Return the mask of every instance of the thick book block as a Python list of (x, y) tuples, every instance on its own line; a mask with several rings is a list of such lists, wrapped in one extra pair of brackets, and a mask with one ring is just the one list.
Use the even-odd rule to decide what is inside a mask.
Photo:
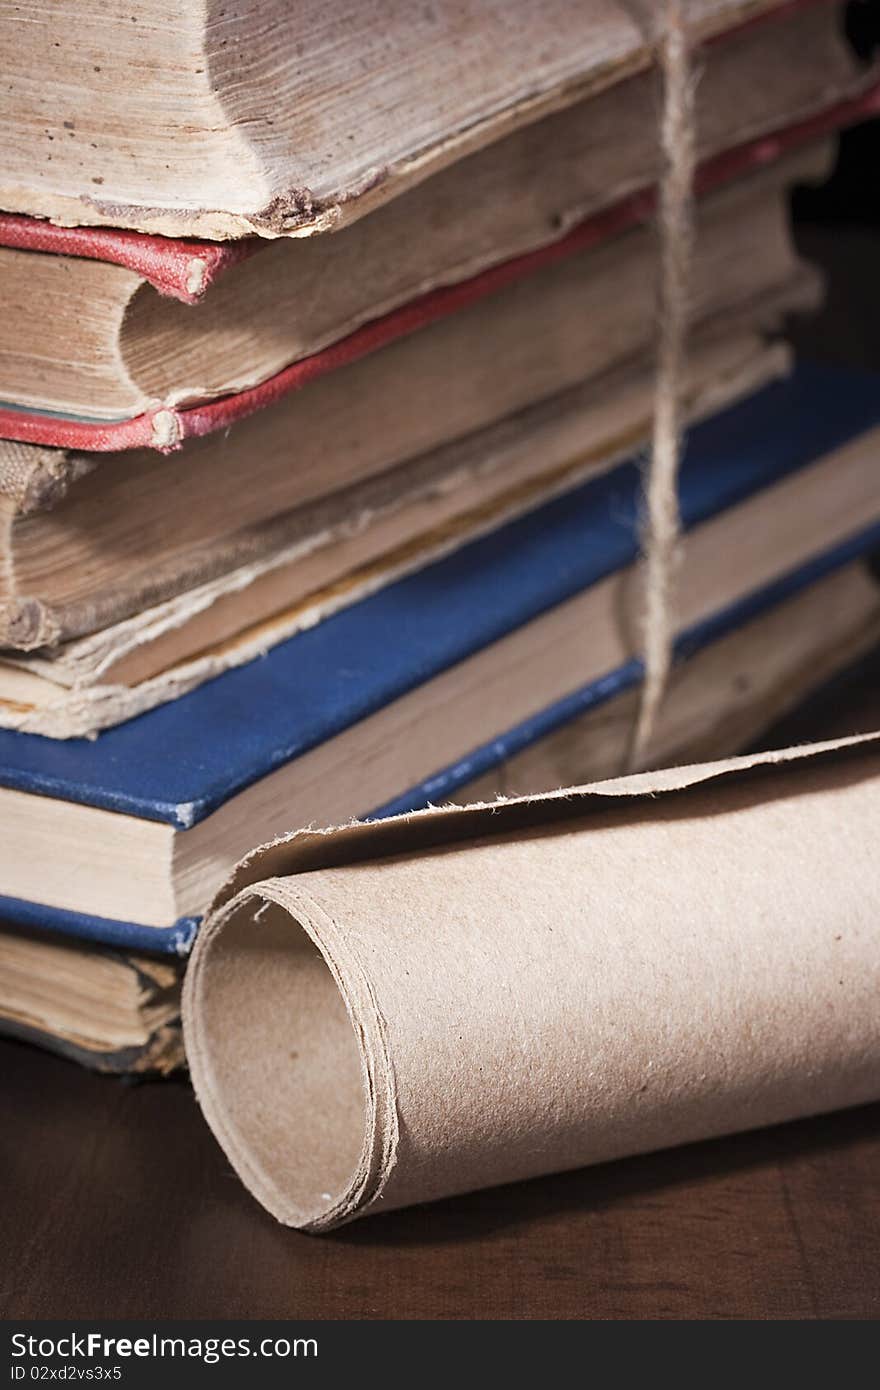
[[(6, 308), (0, 328), (0, 427), (11, 438), (101, 450), (147, 444), (161, 448), (219, 426), (329, 370), (452, 313), (573, 252), (591, 247), (653, 214), (658, 163), (654, 74), (645, 73), (523, 128), (464, 158), (338, 235), (267, 242), (256, 237), (224, 246), (101, 228), (65, 228), (11, 214), (0, 215), (0, 295)], [(698, 192), (705, 193), (880, 107), (877, 72), (860, 63), (847, 45), (833, 4), (782, 9), (774, 23), (750, 27), (701, 53), (696, 115)], [(171, 296), (203, 305), (188, 313)]]
[[(657, 34), (656, 6), (624, 0), (440, 0), (422, 7), (398, 0), (248, 0), (233, 7), (208, 0), (144, 0), (136, 6), (112, 0), (85, 12), (74, 0), (57, 0), (39, 10), (7, 5), (0, 26), (6, 112), (0, 137), (0, 206), (61, 222), (131, 227), (172, 236), (227, 237), (314, 233), (352, 220), (466, 154), (559, 109), (612, 88), (651, 66)], [(702, 41), (792, 7), (792, 0), (687, 0), (686, 12), (694, 37)]]

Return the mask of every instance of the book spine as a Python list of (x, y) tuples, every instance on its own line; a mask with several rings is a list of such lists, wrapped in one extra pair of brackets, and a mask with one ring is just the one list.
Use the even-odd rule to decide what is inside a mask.
[(4, 505), (13, 515), (26, 516), (51, 509), (64, 499), (71, 485), (94, 467), (96, 462), (87, 457), (70, 455), (66, 451), (48, 447), (29, 447), (17, 442), (0, 440), (0, 506)]
[(121, 266), (138, 274), (161, 294), (188, 304), (196, 304), (218, 277), (232, 266), (247, 258), (266, 243), (255, 237), (231, 243), (212, 243), (199, 240), (166, 238), (139, 232), (108, 228), (57, 226), (41, 219), (18, 214), (0, 213), (0, 246), (23, 250), (97, 260)]

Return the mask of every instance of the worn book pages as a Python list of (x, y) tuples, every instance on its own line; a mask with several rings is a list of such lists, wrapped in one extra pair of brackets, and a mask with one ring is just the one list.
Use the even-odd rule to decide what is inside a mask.
[(20, 929), (0, 919), (0, 1033), (44, 1046), (100, 1072), (168, 1074), (184, 1064), (179, 1022), (179, 999), (182, 963), (172, 957), (161, 958), (129, 951), (116, 951), (54, 933)]
[[(0, 540), (6, 561), (0, 569), (0, 643), (28, 650), (91, 633), (267, 554), (266, 536), (250, 529), (383, 473), (597, 376), (643, 365), (653, 331), (656, 250), (652, 231), (644, 227), (535, 275), (467, 309), (312, 381), (225, 431), (187, 442), (180, 451), (162, 457), (147, 449), (106, 455), (100, 464), (73, 450), (52, 468), (42, 447), (34, 450), (31, 469), (20, 445), (0, 445)], [(693, 331), (718, 334), (734, 319), (745, 332), (774, 331), (782, 314), (815, 304), (818, 277), (797, 259), (789, 233), (785, 191), (793, 180), (815, 177), (828, 167), (828, 146), (824, 142), (713, 194), (701, 204), (691, 297)], [(49, 501), (50, 511), (24, 511), (35, 502)]]
[[(217, 238), (246, 235), (311, 234), (354, 219), (464, 156), (552, 112), (606, 90), (652, 66), (657, 6), (638, 0), (437, 0), (423, 7), (400, 0), (244, 0), (232, 7), (208, 0), (141, 0), (136, 8), (115, 0), (85, 8), (74, 0), (55, 0), (38, 10), (9, 4), (0, 11), (0, 59), (5, 75), (0, 133), (0, 206), (66, 223), (132, 227), (156, 233)], [(687, 0), (684, 8), (691, 33), (698, 42), (793, 5), (777, 0)]]
[[(181, 594), (90, 635), (32, 655), (0, 654), (0, 726), (57, 737), (84, 736), (126, 720), (251, 660), (316, 623), (622, 461), (646, 443), (650, 429), (653, 379), (645, 364), (640, 372), (610, 373), (472, 435), (237, 537), (242, 563)], [(691, 423), (710, 414), (789, 370), (791, 362), (785, 345), (764, 346), (754, 335), (734, 334), (717, 343), (702, 333), (691, 340), (700, 346), (688, 374), (685, 408)], [(110, 597), (125, 602), (121, 580)]]
[[(31, 247), (0, 247), (0, 401), (58, 414), (114, 420), (250, 389), (287, 367), (439, 287), (459, 286), (454, 299), (442, 290), (421, 306), (423, 321), (499, 287), (496, 279), (479, 273), (513, 257), (535, 264), (529, 253), (553, 243), (595, 245), (652, 215), (648, 191), (658, 172), (655, 75), (647, 72), (510, 135), (445, 170), (338, 235), (267, 243), (259, 256), (243, 254), (250, 241), (228, 249), (226, 266), (199, 309), (155, 289), (149, 278), (156, 270), (88, 258), (91, 248), (83, 235), (70, 255), (34, 255)], [(834, 4), (813, 4), (727, 37), (702, 53), (696, 117), (701, 194), (817, 136), (824, 119), (832, 130), (867, 78), (845, 38)], [(203, 243), (177, 252), (197, 283), (206, 275)], [(122, 245), (128, 255), (142, 244), (131, 237)], [(506, 267), (509, 276), (525, 274), (523, 264)]]
[(876, 851), (880, 822), (880, 734), (637, 776), (530, 799), (424, 813), (321, 833), (305, 831), (255, 852), (239, 866), (198, 938), (185, 986), (184, 1029), (190, 1068), (205, 1116), (245, 1184), (279, 1220), (315, 1232), (376, 1211), (875, 1099), (880, 1093), (880, 895)]

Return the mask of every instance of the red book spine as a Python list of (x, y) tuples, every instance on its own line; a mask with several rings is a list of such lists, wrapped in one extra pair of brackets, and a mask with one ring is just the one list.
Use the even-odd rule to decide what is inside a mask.
[(256, 237), (235, 242), (217, 243), (191, 239), (175, 239), (113, 228), (57, 226), (49, 222), (23, 215), (0, 213), (0, 245), (31, 251), (101, 260), (131, 269), (145, 279), (160, 293), (191, 304), (196, 303), (220, 274), (267, 243)]

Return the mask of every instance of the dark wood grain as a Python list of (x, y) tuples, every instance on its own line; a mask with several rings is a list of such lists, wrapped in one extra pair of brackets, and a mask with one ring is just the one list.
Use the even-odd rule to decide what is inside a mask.
[[(18, 1043), (0, 1044), (0, 1314), (10, 1317), (117, 1317), (590, 1318), (846, 1318), (880, 1316), (880, 1105), (505, 1188), (369, 1220), (328, 1238), (302, 1236), (277, 1226), (245, 1193), (204, 1124), (186, 1081), (133, 1085), (94, 1075)], [(853, 682), (772, 732), (774, 744), (880, 726), (880, 657)]]
[(734, 1318), (859, 1317), (880, 1314), (880, 1105), (497, 1190), (369, 1220), (331, 1237), (308, 1237), (280, 1228), (246, 1195), (205, 1126), (185, 1082), (130, 1085), (85, 1073), (72, 1064), (9, 1042), (0, 1051), (4, 1074), (0, 1103), (4, 1197), (0, 1245), (3, 1261), (1, 1312), (7, 1317), (213, 1316), (262, 1317)]

